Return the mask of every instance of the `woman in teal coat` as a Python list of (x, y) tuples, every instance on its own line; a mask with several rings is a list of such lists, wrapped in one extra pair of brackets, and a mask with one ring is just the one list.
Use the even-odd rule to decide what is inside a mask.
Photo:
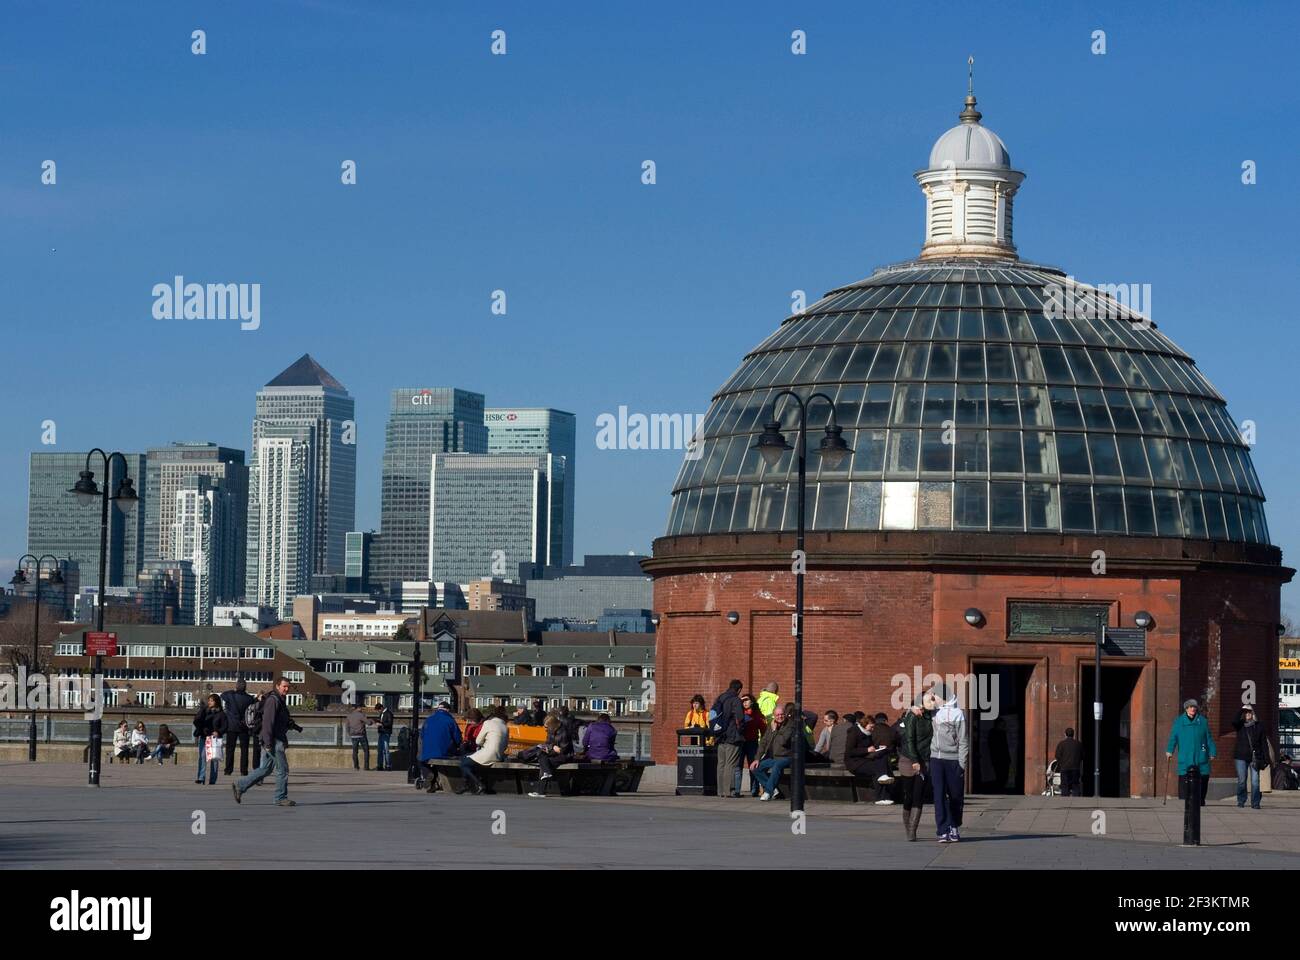
[(1200, 807), (1204, 805), (1211, 771), (1210, 761), (1216, 757), (1216, 748), (1206, 719), (1199, 714), (1197, 700), (1189, 699), (1183, 703), (1184, 712), (1173, 721), (1166, 749), (1167, 758), (1172, 758), (1176, 749), (1178, 756), (1178, 774), (1184, 786), (1183, 792), (1185, 801), (1184, 845), (1200, 845)]

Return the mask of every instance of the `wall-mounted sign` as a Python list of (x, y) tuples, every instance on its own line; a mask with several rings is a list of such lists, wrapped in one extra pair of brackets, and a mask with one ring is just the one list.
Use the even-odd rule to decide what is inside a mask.
[(1008, 639), (1026, 641), (1074, 641), (1095, 642), (1098, 617), (1105, 623), (1109, 617), (1110, 603), (1058, 603), (1034, 601), (1010, 601), (1009, 606)]
[(1300, 670), (1300, 658), (1279, 658), (1279, 669), (1286, 670)]

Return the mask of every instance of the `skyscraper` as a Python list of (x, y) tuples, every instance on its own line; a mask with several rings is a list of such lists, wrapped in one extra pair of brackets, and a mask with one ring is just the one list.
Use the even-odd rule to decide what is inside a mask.
[[(164, 447), (150, 448), (147, 452), (146, 468), (150, 495), (144, 504), (144, 560), (188, 558), (189, 552), (175, 552), (172, 545), (173, 527), (176, 521), (177, 493), (190, 477), (198, 476), (221, 481), (210, 485), (225, 502), (221, 520), (224, 529), (218, 532), (224, 553), (221, 563), (229, 565), (216, 571), (212, 585), (216, 603), (230, 603), (242, 598), (245, 584), (245, 562), (244, 547), (247, 537), (248, 472), (244, 451), (220, 446), (209, 442), (176, 442)], [(239, 545), (238, 549), (225, 546), (226, 542)]]
[(551, 470), (563, 467), (553, 455), (513, 455), (437, 454), (432, 457), (428, 580), (465, 583), (482, 578), (507, 575), (519, 569), (519, 563), (538, 563), (545, 554), (548, 542), (547, 521)]
[(290, 437), (261, 437), (256, 441), (254, 451), (253, 486), (250, 490), (250, 542), (246, 599), (250, 603), (273, 608), (283, 618), (290, 617), (294, 596), (306, 592), (309, 583), (312, 555), (312, 532), (317, 528), (311, 479), (315, 454), (310, 444)]
[[(345, 387), (306, 353), (257, 392), (249, 482), (247, 571), (247, 598), (251, 603), (272, 581), (289, 590), (305, 589), (313, 574), (343, 574), (346, 533), (355, 527), (355, 404)], [(293, 446), (273, 445), (279, 474), (269, 478), (259, 476), (261, 442), (266, 439), (291, 440)], [(272, 536), (260, 527), (292, 532), (294, 555), (305, 550), (305, 568), (300, 569), (298, 559), (288, 560), (288, 540)], [(300, 512), (269, 516), (262, 495), (274, 496), (277, 507)], [(255, 568), (266, 562), (278, 564), (281, 569), (264, 573)], [(301, 491), (287, 487), (291, 480)], [(286, 563), (295, 570), (289, 578)], [(298, 506), (300, 492), (304, 506)]]
[(550, 455), (563, 458), (563, 466), (557, 465), (552, 476), (548, 519), (549, 541), (545, 564), (557, 566), (572, 565), (574, 553), (576, 418), (572, 413), (546, 408), (488, 408), (484, 413), (484, 422), (488, 431), (488, 453)]
[(234, 579), (236, 559), (242, 572), (245, 547), (244, 541), (236, 538), (231, 516), (235, 508), (222, 479), (215, 479), (205, 475), (190, 475), (182, 480), (174, 495), (173, 523), (169, 532), (169, 548), (172, 552), (171, 560), (189, 560), (194, 577), (193, 624), (211, 626), (213, 605), (233, 602), (243, 595), (244, 583)]
[[(99, 586), (101, 503), (97, 498), (91, 505), (82, 505), (70, 490), (86, 466), (87, 454), (83, 451), (59, 453), (36, 452), (30, 455), (29, 481), (28, 551), (38, 556), (48, 554), (76, 561), (80, 570), (81, 589)], [(109, 506), (106, 577), (109, 586), (133, 586), (144, 559), (144, 515), (150, 494), (146, 473), (146, 456), (141, 454), (126, 454), (126, 475), (132, 479), (139, 501), (126, 513)], [(90, 468), (101, 490), (106, 484), (111, 497), (123, 475), (123, 462), (115, 456), (111, 461), (108, 478), (102, 476), (103, 460), (97, 455), (90, 460)]]
[(392, 391), (381, 478), (381, 519), (379, 536), (375, 539), (371, 579), (387, 589), (392, 582), (424, 579), (427, 575), (429, 555), (430, 468), (434, 454), (463, 452), (481, 454), (488, 452), (488, 434), (483, 422), (484, 395), (455, 388), (403, 388)]

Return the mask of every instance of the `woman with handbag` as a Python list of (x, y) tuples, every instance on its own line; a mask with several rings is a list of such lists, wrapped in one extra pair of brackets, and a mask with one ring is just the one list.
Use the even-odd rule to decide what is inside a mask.
[(1256, 720), (1252, 706), (1245, 706), (1232, 725), (1237, 732), (1237, 740), (1234, 755), (1237, 777), (1237, 808), (1245, 808), (1248, 791), (1252, 809), (1261, 809), (1261, 781), (1269, 775), (1270, 758), (1267, 731), (1264, 724)]
[[(215, 785), (217, 781), (219, 768), (223, 765), (225, 738), (228, 728), (228, 723), (224, 708), (219, 697), (215, 694), (210, 694), (207, 699), (203, 722), (203, 740), (201, 745), (202, 755), (207, 764), (207, 775), (206, 782)], [(198, 783), (204, 783), (205, 779), (200, 779)]]

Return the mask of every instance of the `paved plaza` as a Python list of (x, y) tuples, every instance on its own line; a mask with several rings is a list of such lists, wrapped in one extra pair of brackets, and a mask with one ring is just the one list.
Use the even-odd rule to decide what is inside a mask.
[(1273, 794), (1262, 811), (1238, 810), (1231, 798), (1206, 807), (1201, 849), (1181, 848), (1181, 808), (1176, 801), (1108, 800), (1104, 835), (1093, 835), (1094, 807), (1088, 799), (976, 797), (968, 805), (962, 843), (905, 842), (898, 808), (810, 802), (805, 835), (792, 834), (787, 803), (676, 797), (663, 790), (613, 798), (427, 795), (405, 784), (405, 774), (310, 769), (290, 774), (295, 808), (274, 807), (270, 782), (254, 789), (236, 806), (226, 777), (216, 787), (195, 785), (189, 768), (107, 765), (98, 790), (85, 786), (85, 768), (76, 764), (7, 762), (0, 765), (0, 860), (8, 868), (205, 868), (267, 865), (297, 868), (418, 867), (687, 868), (736, 866), (849, 868), (1274, 869), (1300, 869), (1300, 795)]

